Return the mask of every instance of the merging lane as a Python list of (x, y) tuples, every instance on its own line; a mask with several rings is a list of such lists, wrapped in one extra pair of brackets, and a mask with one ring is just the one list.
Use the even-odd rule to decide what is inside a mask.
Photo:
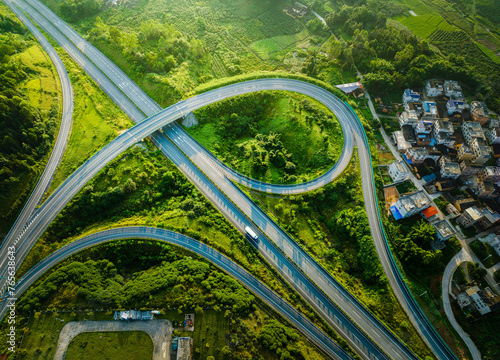
[[(56, 69), (61, 87), (62, 93), (62, 115), (57, 137), (49, 159), (41, 176), (29, 198), (8, 234), (4, 239), (3, 244), (15, 244), (24, 231), (29, 225), (30, 217), (50, 183), (54, 172), (59, 164), (64, 153), (71, 128), (72, 123), (73, 103), (73, 92), (70, 80), (64, 64), (58, 54), (48, 41), (43, 35), (19, 9), (12, 7), (12, 10), (35, 37), (49, 56)], [(3, 246), (0, 250), (0, 269), (4, 268), (7, 260), (7, 246)]]

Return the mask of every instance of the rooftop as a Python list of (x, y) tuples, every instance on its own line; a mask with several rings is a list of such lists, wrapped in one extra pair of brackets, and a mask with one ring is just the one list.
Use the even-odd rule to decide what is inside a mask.
[(409, 172), (407, 168), (404, 164), (404, 162), (400, 160), (401, 161), (394, 161), (393, 163), (397, 168), (398, 172), (402, 173), (406, 173)]
[(434, 80), (430, 80), (429, 79), (428, 84), (430, 87), (435, 88), (443, 89), (443, 83), (442, 81)]
[(348, 94), (356, 90), (357, 89), (362, 89), (363, 87), (361, 83), (359, 82), (353, 82), (355, 83), (350, 83), (338, 85), (335, 86), (338, 88), (343, 92), (347, 94)]
[(432, 206), (422, 211), (422, 214), (426, 217), (424, 218), (428, 219), (438, 214), (438, 212), (436, 208)]
[(423, 191), (419, 191), (410, 195), (411, 200), (415, 203), (416, 206), (421, 207), (429, 204), (430, 202), (428, 198), (426, 196)]
[(423, 106), (425, 113), (433, 115), (437, 115), (437, 109), (436, 104), (435, 102), (425, 101), (424, 103), (423, 101)]
[(482, 210), (482, 215), (486, 217), (490, 223), (495, 223), (498, 221), (500, 221), (500, 214), (499, 214), (496, 212), (487, 207), (483, 209)]
[(461, 173), (461, 169), (459, 164), (450, 160), (447, 161), (445, 158), (446, 157), (442, 157), (443, 161), (441, 162), (441, 166), (444, 172), (448, 173), (449, 174), (456, 174), (460, 175)]
[(450, 226), (446, 220), (442, 220), (434, 224), (434, 226), (443, 238), (445, 238), (454, 234), (455, 232), (451, 226)]
[(464, 212), (465, 214), (466, 212), (468, 216), (475, 221), (478, 220), (482, 217), (482, 213), (480, 212), (476, 206), (474, 206), (467, 208)]
[(412, 148), (412, 145), (406, 141), (405, 137), (403, 135), (402, 131), (395, 131), (393, 134), (394, 137), (398, 147), (398, 149), (402, 150), (406, 150)]
[(439, 128), (439, 131), (445, 131), (450, 133), (451, 134), (455, 133), (454, 132), (454, 128), (453, 125), (450, 121), (442, 119), (438, 119), (435, 123), (436, 128)]

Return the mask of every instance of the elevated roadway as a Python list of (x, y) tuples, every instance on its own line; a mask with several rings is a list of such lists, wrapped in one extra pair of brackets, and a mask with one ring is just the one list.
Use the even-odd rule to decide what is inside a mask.
[[(185, 248), (205, 258), (215, 265), (235, 278), (286, 319), (325, 353), (333, 359), (348, 360), (353, 359), (350, 355), (308, 319), (251, 274), (234, 262), (214, 249), (194, 239), (178, 233), (162, 229), (150, 227), (123, 227), (103, 231), (81, 238), (65, 246), (48, 256), (29, 271), (17, 283), (17, 296), (21, 295), (42, 275), (56, 264), (81, 251), (90, 247), (112, 241), (127, 239), (150, 239), (164, 242)], [(8, 312), (7, 302), (3, 301), (0, 305), (0, 319)]]
[[(73, 102), (73, 92), (70, 80), (64, 64), (58, 54), (49, 42), (38, 29), (18, 8), (12, 6), (12, 10), (35, 37), (45, 51), (49, 56), (56, 70), (61, 88), (62, 94), (62, 116), (58, 132), (54, 146), (45, 168), (34, 189), (3, 242), (6, 244), (16, 244), (22, 234), (29, 225), (30, 218), (36, 206), (42, 198), (45, 191), (50, 184), (53, 174), (60, 162), (65, 150), (72, 124)], [(0, 250), (0, 269), (4, 268), (7, 258), (6, 247), (2, 246)]]
[[(207, 157), (202, 155), (198, 154), (192, 154), (191, 158), (197, 161), (197, 165), (201, 168), (200, 164), (207, 163), (210, 169), (207, 174), (213, 182), (217, 184), (221, 189), (224, 188), (224, 192), (230, 196), (231, 200), (238, 204), (240, 202), (246, 206), (242, 206), (238, 205), (245, 213), (252, 218), (256, 224), (263, 229), (266, 233), (276, 244), (282, 251), (289, 256), (288, 254), (292, 255), (291, 258), (295, 261), (302, 271), (307, 272), (309, 260), (304, 262), (302, 260), (308, 257), (301, 248), (296, 245), (287, 235), (283, 235), (282, 231), (276, 230), (275, 226), (272, 225), (267, 218), (261, 211), (256, 209), (248, 200), (248, 198), (245, 202), (244, 196), (238, 193), (236, 189), (231, 190), (230, 184), (224, 176), (220, 172), (218, 169), (214, 168), (206, 158)], [(380, 246), (377, 247), (377, 248), (387, 274), (388, 271), (393, 273), (391, 277), (388, 273), (391, 284), (396, 284), (392, 286), (401, 286), (402, 283), (404, 287), (405, 286), (398, 271), (396, 266), (391, 266), (390, 262), (394, 262), (392, 256), (383, 236), (382, 232), (377, 240), (375, 236), (374, 237), (377, 246), (378, 241)], [(363, 142), (366, 142), (366, 138), (361, 135), (364, 135), (363, 130), (358, 121), (355, 115), (340, 101), (336, 99), (338, 111), (334, 111), (339, 119), (344, 118), (349, 118), (350, 116), (351, 127), (354, 131), (358, 139)], [(324, 274), (325, 272), (318, 264), (313, 261), (311, 263), (314, 270), (312, 274), (315, 281), (320, 283), (320, 285), (322, 280), (326, 285), (326, 289), (330, 289), (336, 287), (331, 285), (336, 283), (328, 274)], [(440, 352), (435, 349), (443, 346), (438, 341), (434, 344), (428, 341), (428, 337), (439, 337), (435, 332), (429, 331), (426, 335), (418, 325), (419, 320), (426, 321), (425, 317), (422, 318), (423, 314), (422, 313), (420, 317), (418, 314), (415, 316), (411, 316), (414, 323), (417, 322), (417, 329), (424, 335), (424, 339), (426, 339), (436, 354)], [(362, 168), (363, 184), (364, 189), (368, 178), (373, 183), (371, 175), (371, 164), (368, 165), (369, 155), (369, 149), (366, 145), (364, 156), (366, 154)], [(370, 210), (373, 216), (373, 209), (375, 208), (377, 212), (374, 214), (378, 214), (378, 209), (376, 206), (376, 199), (373, 191), (370, 193), (365, 191), (365, 200), (369, 216), (370, 225), (372, 225), (374, 219), (370, 217)], [(201, 189), (210, 200), (212, 200), (219, 209), (226, 207), (217, 200), (222, 198), (218, 195), (216, 199), (205, 191), (204, 190), (207, 186), (206, 182), (202, 181), (200, 182), (198, 178), (197, 181), (193, 181), (193, 178), (188, 175), (189, 178)], [(117, 82), (120, 84), (120, 88), (124, 93), (128, 92), (127, 98), (129, 99), (136, 95), (130, 95), (130, 91), (128, 91), (129, 88), (133, 88), (133, 85), (126, 85), (125, 87), (126, 82)], [(124, 74), (118, 69), (120, 71), (115, 71), (110, 65), (106, 65), (103, 69), (109, 68), (111, 73), (106, 73), (106, 76), (110, 76), (114, 74), (120, 78)], [(407, 298), (408, 294), (411, 298), (409, 291), (405, 292), (404, 289), (400, 293), (404, 295), (400, 297), (395, 289), (396, 293), (401, 302), (401, 299), (411, 305), (411, 300)], [(80, 49), (86, 50), (89, 46), (84, 41), (81, 37), (78, 39), (70, 41), (72, 42), (76, 41)], [(241, 226), (242, 225), (238, 226), (238, 221), (234, 222), (235, 216), (230, 212), (221, 210), (241, 231)], [(43, 5), (40, 4), (40, 6), (37, 5), (37, 9), (43, 9), (44, 17), (46, 16), (50, 17), (55, 15), (47, 14), (48, 9), (44, 9)], [(181, 148), (188, 142), (184, 141), (180, 141), (181, 137), (182, 136), (178, 136), (180, 147), (186, 154), (188, 148)], [(143, 105), (143, 112), (147, 113), (147, 112), (156, 110), (150, 106)], [(445, 351), (438, 355), (441, 358), (449, 358), (453, 358), (453, 354), (449, 357), (449, 352), (447, 355)], [(168, 135), (172, 134), (175, 125), (168, 127), (166, 132)], [(396, 355), (393, 350), (391, 357), (396, 358), (404, 358), (400, 354)], [(187, 168), (189, 168), (189, 164), (185, 163), (181, 163), (181, 168), (186, 174), (186, 168), (182, 169), (182, 165), (186, 165)], [(371, 203), (374, 207), (368, 204), (367, 198), (372, 197), (372, 201)], [(72, 32), (77, 35), (72, 29), (64, 29), (64, 31), (70, 33)], [(144, 103), (148, 103), (151, 99), (148, 100), (147, 95), (144, 99)], [(407, 353), (403, 355), (411, 359), (412, 355)], [(54, 24), (61, 24), (62, 22), (56, 19)], [(381, 255), (380, 251), (385, 251), (387, 256)], [(413, 310), (403, 304), (404, 308), (411, 311)], [(395, 344), (399, 341), (396, 339), (391, 339)], [(95, 55), (96, 50), (94, 48), (91, 53)], [(154, 143), (157, 140), (154, 134), (153, 139)], [(99, 58), (98, 61), (106, 61), (101, 58)], [(398, 284), (398, 274), (401, 281)], [(280, 89), (279, 85), (274, 89)], [(370, 190), (370, 184), (366, 186)], [(342, 293), (346, 293), (345, 289), (343, 289)], [(91, 62), (97, 61), (95, 58)], [(369, 166), (369, 171), (365, 168)], [(372, 236), (374, 230), (372, 226)], [(100, 70), (104, 67), (99, 66)], [(30, 1), (31, 3), (35, 3), (35, 1)], [(378, 230), (381, 230), (380, 224)], [(181, 109), (182, 116), (184, 113)], [(357, 303), (356, 299), (352, 300)], [(342, 113), (340, 117), (338, 113)], [(192, 150), (196, 153), (196, 149)], [(319, 271), (319, 274), (314, 273)], [(383, 346), (384, 350), (387, 347)], [(137, 99), (134, 103), (139, 101)], [(225, 191), (227, 187), (229, 190)], [(413, 306), (417, 304), (414, 302)], [(370, 315), (365, 314), (366, 317)], [(373, 190), (373, 184), (371, 188)], [(383, 246), (385, 242), (386, 246)], [(386, 263), (384, 266), (384, 260)], [(404, 349), (402, 353), (405, 353)], [(360, 152), (360, 158), (361, 156), (361, 151)], [(204, 173), (206, 171), (203, 169)], [(304, 189), (305, 191), (309, 189)], [(328, 95), (331, 97), (331, 94)], [(389, 266), (386, 264), (389, 263)], [(327, 280), (325, 283), (325, 279)]]

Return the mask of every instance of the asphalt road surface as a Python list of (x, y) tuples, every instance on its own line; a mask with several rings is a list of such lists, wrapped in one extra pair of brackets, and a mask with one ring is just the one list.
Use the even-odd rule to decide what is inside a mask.
[[(40, 201), (45, 191), (50, 184), (53, 174), (60, 162), (65, 150), (72, 124), (73, 102), (73, 92), (70, 80), (64, 64), (56, 51), (44, 36), (18, 8), (12, 7), (12, 10), (35, 37), (49, 56), (56, 69), (61, 87), (62, 93), (62, 114), (60, 126), (53, 150), (49, 159), (41, 176), (29, 198), (8, 234), (4, 239), (3, 243), (8, 244), (14, 243), (21, 235), (28, 225), (31, 216), (36, 206)], [(3, 246), (0, 250), (0, 269), (4, 268), (7, 257), (7, 246)]]
[[(38, 278), (55, 265), (74, 254), (87, 248), (111, 241), (123, 239), (151, 239), (166, 242), (189, 250), (205, 258), (235, 278), (290, 322), (309, 339), (329, 356), (334, 359), (352, 359), (352, 357), (308, 319), (256, 278), (234, 262), (214, 249), (198, 241), (184, 235), (163, 229), (148, 227), (123, 227), (102, 231), (77, 240), (67, 245), (48, 256), (29, 271), (19, 280), (17, 292), (18, 296), (25, 292)], [(0, 317), (3, 317), (8, 309), (5, 301), (0, 304)]]
[[(350, 126), (359, 141), (365, 144), (365, 149), (360, 149), (360, 160), (364, 154), (364, 161), (362, 165), (362, 171), (363, 185), (364, 189), (373, 190), (370, 192), (365, 190), (364, 196), (370, 223), (372, 227), (372, 232), (379, 255), (385, 270), (398, 297), (403, 306), (409, 313), (412, 320), (433, 350), (441, 358), (454, 358), (454, 356), (439, 337), (416, 304), (403, 281), (395, 264), (381, 228), (378, 216), (378, 209), (374, 195), (373, 188), (373, 177), (369, 154), (369, 149), (363, 136), (363, 130), (354, 114), (339, 100), (335, 98), (338, 108), (335, 112), (339, 120), (344, 119), (351, 122)], [(78, 35), (58, 18), (54, 19), (54, 15), (47, 9), (36, 1), (31, 0), (30, 3), (35, 4), (45, 17), (50, 18), (52, 17), (51, 22), (58, 26), (71, 40), (80, 50), (84, 51), (89, 50), (85, 53), (91, 61), (89, 63), (100, 63), (98, 68), (106, 72), (106, 78), (117, 77), (113, 82), (120, 88), (129, 100), (134, 100), (133, 102), (140, 107), (144, 113), (150, 113), (156, 110), (155, 106), (151, 104), (152, 100), (145, 95), (141, 95), (140, 89), (129, 79), (124, 77), (120, 69), (116, 70), (116, 65), (106, 61), (101, 54)], [(300, 247), (296, 248), (297, 244), (291, 239), (287, 237), (281, 239), (282, 233), (268, 230), (274, 230), (271, 222), (256, 209), (252, 205), (248, 199), (244, 200), (242, 194), (238, 195), (234, 189), (231, 195), (224, 188), (229, 188), (227, 179), (220, 172), (218, 168), (210, 161), (209, 157), (200, 152), (200, 156), (190, 156), (196, 160), (198, 166), (204, 171), (200, 164), (206, 163), (209, 168), (209, 177), (215, 183), (253, 220), (263, 220), (263, 224), (257, 223), (276, 244), (286, 253), (292, 251), (291, 257), (303, 271), (307, 274), (308, 266), (303, 264), (301, 260), (308, 257)], [(332, 284), (336, 283), (318, 264), (313, 261), (312, 264), (313, 269), (312, 278), (318, 285), (324, 283), (331, 290), (335, 288)], [(186, 153), (188, 146), (189, 137), (174, 136), (175, 128), (178, 125), (168, 126), (166, 133), (174, 139), (177, 139), (180, 144), (180, 148)], [(211, 187), (204, 181), (200, 181), (199, 177), (195, 183), (206, 196), (208, 193), (202, 189)], [(188, 108), (186, 108), (185, 100), (177, 105), (177, 109), (183, 116)], [(162, 142), (166, 144), (163, 138), (158, 134), (153, 134), (153, 141), (161, 145)], [(237, 226), (238, 220), (235, 224), (235, 216), (227, 211), (222, 212)], [(388, 352), (390, 356), (396, 358), (405, 358), (393, 350)], [(225, 208), (224, 201), (220, 202), (221, 196), (218, 196), (219, 202), (214, 204), (220, 209)], [(400, 348), (405, 356), (411, 357), (404, 348)], [(383, 341), (377, 343), (387, 351), (387, 344), (381, 345)], [(30, 14), (31, 17), (41, 17), (35, 14)], [(187, 168), (190, 167), (189, 163), (183, 163)], [(254, 210), (256, 211), (257, 219), (253, 216)], [(284, 89), (277, 85), (274, 89)], [(124, 106), (124, 102), (118, 102), (120, 106)], [(237, 203), (242, 201), (244, 208)], [(55, 35), (46, 29), (45, 30), (55, 37)], [(207, 196), (209, 199), (214, 200), (214, 197)], [(380, 336), (379, 333), (374, 331), (375, 335)], [(357, 302), (354, 298), (348, 300)], [(361, 325), (365, 331), (370, 331)], [(393, 339), (394, 344), (399, 341)], [(236, 227), (242, 230), (241, 225)], [(304, 191), (311, 190), (306, 187)], [(85, 63), (85, 58), (80, 60)], [(343, 113), (339, 117), (339, 111)], [(346, 293), (345, 288), (341, 292)], [(189, 171), (184, 168), (185, 173)], [(370, 316), (364, 313), (365, 317)], [(120, 96), (115, 94), (115, 98)], [(130, 110), (125, 111), (130, 114)], [(323, 290), (328, 293), (323, 286)], [(18, 4), (22, 5), (21, 0)], [(334, 98), (331, 94), (329, 97)], [(22, 9), (26, 10), (26, 6)], [(192, 181), (192, 177), (188, 176)], [(109, 90), (104, 90), (108, 93)]]

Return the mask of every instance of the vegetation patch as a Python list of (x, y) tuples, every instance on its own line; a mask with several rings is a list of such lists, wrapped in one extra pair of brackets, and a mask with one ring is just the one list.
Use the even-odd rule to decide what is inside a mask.
[(122, 131), (134, 125), (117, 105), (98, 87), (92, 79), (87, 75), (66, 55), (61, 54), (72, 83), (74, 99), (73, 124), (68, 144), (60, 165), (55, 173), (48, 194), (57, 188), (67, 177), (96, 152), (112, 140)]
[(141, 359), (152, 359), (153, 353), (153, 342), (149, 335), (141, 331), (126, 331), (124, 332), (100, 332), (84, 333), (80, 334), (73, 339), (68, 347), (65, 358), (69, 360), (78, 360), (86, 358), (93, 359), (109, 359), (118, 360)]
[(454, 31), (455, 28), (448, 24), (444, 18), (438, 15), (424, 15), (420, 16), (410, 16), (405, 18), (400, 21), (411, 30), (414, 34), (423, 39), (427, 39), (432, 33), (438, 29), (449, 31)]
[(469, 244), (471, 248), (486, 268), (489, 268), (500, 262), (500, 257), (492, 247), (492, 246), (479, 240), (476, 240)]
[(315, 100), (291, 93), (273, 92), (262, 92), (228, 99), (195, 111), (200, 124), (187, 130), (192, 136), (229, 166), (246, 175), (260, 180), (278, 183), (295, 183), (316, 177), (331, 167), (339, 157), (343, 146), (343, 134), (339, 123), (331, 112)]

